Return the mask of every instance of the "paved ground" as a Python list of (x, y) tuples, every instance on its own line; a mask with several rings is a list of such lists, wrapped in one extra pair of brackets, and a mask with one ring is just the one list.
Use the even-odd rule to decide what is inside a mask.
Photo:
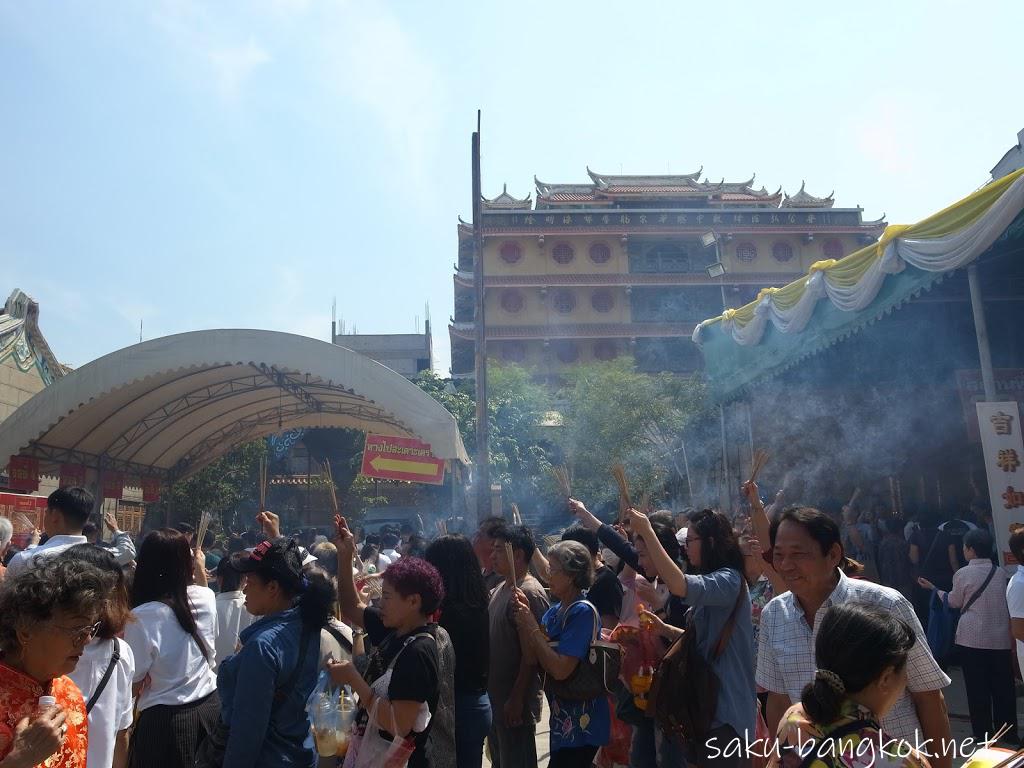
[[(962, 675), (959, 668), (948, 671), (953, 683), (945, 691), (950, 717), (953, 738), (959, 741), (970, 737), (971, 733), (965, 690)], [(539, 757), (538, 768), (547, 768), (549, 755), (549, 733), (547, 705), (545, 701), (541, 722), (537, 725), (537, 753)], [(1018, 722), (1024, 736), (1024, 690), (1019, 685), (1017, 702), (1018, 706)], [(490, 762), (485, 758), (484, 765), (490, 766)], [(955, 765), (959, 765), (962, 761), (955, 761)]]

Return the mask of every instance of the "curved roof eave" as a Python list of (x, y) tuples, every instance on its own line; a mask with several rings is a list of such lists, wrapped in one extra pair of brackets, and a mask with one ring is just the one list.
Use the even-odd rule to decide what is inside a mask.
[(412, 436), (430, 444), (435, 457), (469, 463), (454, 417), (430, 396), (396, 372), (350, 349), (306, 337), (270, 331), (228, 329), (190, 332), (156, 339), (110, 353), (72, 372), (37, 394), (0, 425), (0, 458), (19, 454), (38, 457), (45, 466), (68, 462), (181, 478), (188, 476), (240, 444), (282, 431), (302, 427), (348, 427), (388, 434)]

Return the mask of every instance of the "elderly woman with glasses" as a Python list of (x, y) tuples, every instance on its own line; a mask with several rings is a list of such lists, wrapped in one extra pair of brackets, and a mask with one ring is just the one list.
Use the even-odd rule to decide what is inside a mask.
[[(551, 594), (556, 601), (547, 611), (538, 625), (525, 594), (517, 589), (515, 593), (514, 611), (521, 644), (529, 658), (535, 659), (544, 673), (560, 681), (570, 677), (582, 659), (587, 658), (593, 639), (600, 633), (601, 623), (597, 611), (583, 594), (592, 586), (594, 575), (592, 555), (585, 546), (575, 541), (561, 541), (551, 547), (547, 554), (550, 571), (549, 580)], [(582, 701), (568, 700), (549, 694), (550, 712), (550, 768), (586, 768), (592, 764), (598, 750), (610, 741), (610, 705), (605, 697)]]
[(52, 560), (5, 582), (0, 590), (0, 768), (28, 768), (44, 763), (51, 768), (84, 768), (87, 760), (87, 721), (83, 695), (67, 675), (74, 670), (88, 643), (99, 629), (99, 612), (113, 584), (109, 576), (89, 563), (60, 558)]

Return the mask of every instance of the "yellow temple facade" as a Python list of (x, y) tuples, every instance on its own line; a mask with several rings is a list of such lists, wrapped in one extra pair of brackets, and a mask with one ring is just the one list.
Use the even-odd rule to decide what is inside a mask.
[[(819, 199), (801, 189), (793, 195), (754, 188), (754, 178), (743, 182), (707, 181), (700, 170), (691, 174), (643, 176), (604, 175), (588, 170), (589, 184), (549, 184), (535, 179), (535, 195), (520, 199), (506, 192), (482, 202), (485, 322), (488, 358), (533, 368), (538, 377), (556, 379), (564, 367), (631, 355), (640, 371), (688, 372), (700, 367), (700, 354), (690, 338), (696, 323), (729, 307), (745, 305), (766, 285), (783, 285), (804, 274), (814, 261), (841, 257), (880, 237), (885, 221), (864, 221), (861, 208), (835, 208), (833, 195)], [(458, 227), (459, 249), (454, 279), (455, 309), (450, 326), (453, 377), (473, 375), (476, 316), (472, 227), (460, 220)]]

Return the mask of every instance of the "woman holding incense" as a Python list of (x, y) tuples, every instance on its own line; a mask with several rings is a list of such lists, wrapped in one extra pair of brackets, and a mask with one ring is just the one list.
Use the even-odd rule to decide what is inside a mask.
[(275, 766), (313, 766), (315, 753), (307, 745), (310, 724), (305, 706), (320, 673), (321, 633), (331, 619), (337, 593), (326, 573), (319, 568), (303, 567), (303, 551), (293, 539), (277, 538), (262, 542), (252, 550), (232, 555), (231, 568), (245, 575), (245, 608), (258, 619), (239, 633), (239, 650), (219, 664), (216, 684), (221, 698), (220, 725), (212, 738), (201, 748), (199, 767), (268, 768)]
[[(549, 565), (551, 594), (557, 600), (544, 615), (538, 626), (526, 595), (517, 589), (514, 601), (515, 618), (522, 647), (534, 656), (546, 675), (557, 680), (565, 680), (571, 675), (581, 660), (587, 657), (594, 637), (600, 633), (600, 619), (595, 608), (582, 595), (593, 583), (593, 564), (591, 554), (585, 546), (575, 541), (562, 541), (551, 547), (547, 554)], [(608, 699), (603, 696), (590, 700), (578, 701), (568, 700), (549, 694), (551, 755), (549, 768), (585, 768), (591, 765), (599, 748), (609, 742), (611, 717)]]
[(409, 768), (431, 768), (427, 745), (440, 695), (440, 666), (436, 627), (429, 619), (441, 606), (445, 593), (441, 576), (433, 565), (419, 558), (403, 557), (384, 572), (380, 607), (365, 606), (359, 598), (352, 571), (356, 542), (343, 517), (337, 516), (334, 542), (338, 550), (338, 578), (340, 603), (344, 619), (354, 627), (365, 629), (369, 639), (376, 648), (364, 677), (350, 662), (329, 663), (328, 668), (335, 684), (350, 686), (359, 698), (360, 710), (356, 719), (366, 741), (367, 735), (383, 731), (392, 739), (404, 741), (413, 749), (408, 764)]
[(704, 510), (692, 516), (686, 535), (686, 550), (691, 572), (684, 574), (673, 561), (656, 536), (648, 518), (634, 509), (628, 512), (633, 532), (644, 541), (659, 576), (674, 595), (691, 608), (689, 625), (696, 634), (697, 649), (715, 672), (719, 681), (718, 699), (710, 731), (704, 739), (690, 745), (692, 762), (699, 766), (745, 766), (749, 764), (748, 756), (728, 756), (714, 747), (755, 731), (755, 690), (752, 630), (749, 594), (744, 577), (744, 559), (728, 518), (713, 510)]

